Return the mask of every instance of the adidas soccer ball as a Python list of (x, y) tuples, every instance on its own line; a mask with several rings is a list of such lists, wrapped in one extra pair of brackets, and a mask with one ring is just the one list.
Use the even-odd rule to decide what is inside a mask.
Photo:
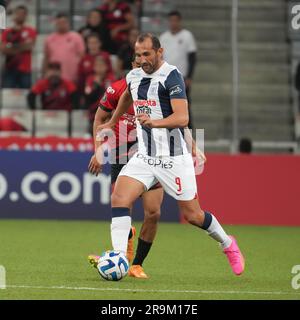
[(105, 251), (99, 259), (97, 267), (99, 273), (103, 279), (108, 280), (116, 281), (120, 280), (126, 276), (128, 272), (129, 267), (129, 263), (126, 257), (122, 252), (118, 251)]

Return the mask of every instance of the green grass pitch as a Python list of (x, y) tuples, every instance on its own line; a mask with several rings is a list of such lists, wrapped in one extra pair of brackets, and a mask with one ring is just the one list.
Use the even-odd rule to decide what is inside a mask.
[[(160, 223), (158, 233), (149, 255), (144, 264), (145, 270), (151, 278), (144, 280), (127, 277), (118, 282), (114, 282), (102, 280), (95, 269), (88, 264), (86, 256), (90, 253), (98, 253), (111, 248), (109, 226), (109, 222), (87, 221), (52, 221), (22, 220), (0, 220), (0, 265), (5, 266), (7, 288), (0, 291), (0, 299), (150, 299), (174, 299), (178, 300), (207, 299), (300, 299), (300, 289), (296, 290), (292, 288), (291, 283), (294, 276), (291, 272), (293, 265), (300, 265), (300, 228), (290, 227), (225, 226), (226, 230), (237, 237), (240, 247), (246, 257), (246, 271), (240, 278), (232, 273), (225, 256), (221, 251), (217, 243), (201, 230), (191, 226), (172, 223)], [(136, 224), (138, 231), (141, 224)]]

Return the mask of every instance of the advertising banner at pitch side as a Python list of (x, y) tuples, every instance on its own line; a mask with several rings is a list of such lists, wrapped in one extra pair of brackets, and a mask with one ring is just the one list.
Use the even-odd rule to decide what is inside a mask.
[[(96, 177), (86, 171), (92, 153), (86, 152), (46, 152), (24, 151), (0, 151), (0, 218), (14, 218), (55, 219), (92, 219), (111, 220), (110, 201), (111, 189), (110, 164), (105, 165), (102, 173)], [(180, 221), (176, 201), (165, 194), (162, 209), (161, 221)], [(140, 198), (135, 205), (133, 212), (133, 220), (143, 220), (143, 211)]]

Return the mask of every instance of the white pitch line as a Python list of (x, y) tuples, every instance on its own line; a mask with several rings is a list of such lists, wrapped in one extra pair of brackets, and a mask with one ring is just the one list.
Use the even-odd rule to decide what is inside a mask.
[(244, 294), (249, 295), (247, 294), (260, 295), (296, 295), (300, 297), (300, 292), (273, 291), (236, 291), (232, 290), (224, 291), (226, 290), (221, 291), (213, 290), (164, 290), (142, 289), (116, 288), (104, 288), (82, 287), (56, 286), (40, 286), (18, 285), (7, 285), (6, 288), (14, 288), (19, 289), (17, 288), (32, 289), (41, 289), (45, 290), (52, 289), (68, 290), (87, 291), (100, 291), (104, 292), (107, 291), (130, 292), (154, 293), (185, 293), (208, 294)]

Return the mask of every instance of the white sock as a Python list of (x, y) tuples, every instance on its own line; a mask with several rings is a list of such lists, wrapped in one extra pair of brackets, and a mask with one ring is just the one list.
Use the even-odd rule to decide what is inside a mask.
[(127, 251), (128, 237), (130, 231), (131, 225), (131, 217), (129, 216), (123, 216), (121, 217), (116, 217), (112, 218), (111, 229), (111, 236), (113, 249), (117, 251), (121, 251), (126, 254)]
[(208, 232), (209, 236), (218, 241), (223, 249), (227, 248), (231, 245), (232, 241), (225, 231), (214, 216), (214, 215), (211, 214), (212, 218), (212, 220), (210, 225), (206, 231)]

